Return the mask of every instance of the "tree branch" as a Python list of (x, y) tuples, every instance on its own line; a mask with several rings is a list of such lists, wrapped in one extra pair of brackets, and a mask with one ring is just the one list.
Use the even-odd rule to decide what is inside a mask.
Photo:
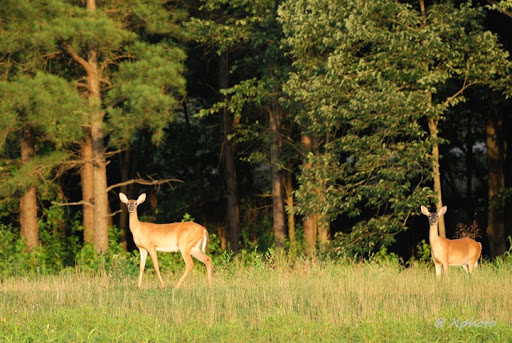
[(495, 1), (491, 0), (486, 0), (487, 2), (488, 3), (494, 7), (493, 9), (497, 9), (498, 10), (509, 17), (512, 18), (512, 11), (509, 10), (505, 8), (501, 8), (500, 10), (499, 4)]
[(76, 53), (68, 43), (62, 40), (61, 44), (64, 49), (70, 54), (73, 59), (81, 65), (85, 69), (88, 74), (92, 73), (92, 69), (91, 66), (88, 61), (87, 61)]
[(88, 201), (82, 201), (66, 203), (62, 203), (54, 201), (52, 201), (53, 206), (54, 205), (61, 206), (66, 206), (83, 205), (87, 205), (93, 207), (94, 207), (94, 204)]
[(466, 74), (463, 85), (460, 90), (447, 99), (443, 104), (443, 106), (447, 106), (453, 99), (460, 95), (468, 88), (476, 84), (482, 83), (482, 81), (473, 81), (469, 83), (467, 83), (470, 73), (470, 68), (471, 66), (469, 60), (467, 63), (467, 67)]
[(111, 64), (115, 64), (118, 60), (124, 59), (128, 59), (136, 57), (133, 55), (121, 55), (113, 58), (107, 59), (104, 61), (100, 69), (102, 75), (104, 70), (104, 69)]
[(84, 88), (88, 91), (91, 92), (91, 87), (90, 89), (89, 85), (82, 83), (79, 82), (75, 85), (77, 85), (77, 88)]
[[(176, 179), (167, 179), (155, 180), (150, 177), (149, 176), (150, 180), (140, 178), (136, 179), (132, 179), (127, 181), (115, 184), (107, 187), (107, 192), (111, 191), (112, 189), (127, 185), (138, 183), (137, 184), (152, 186), (153, 185), (168, 184), (173, 189), (171, 182), (183, 182), (182, 180)], [(52, 204), (59, 206), (69, 206), (82, 205), (86, 205), (94, 207), (94, 202), (81, 200), (83, 201), (64, 203), (53, 201), (52, 200)], [(112, 216), (118, 213), (119, 211), (111, 214)]]
[(121, 187), (122, 186), (138, 183), (137, 184), (152, 186), (153, 185), (168, 184), (173, 188), (170, 182), (183, 182), (182, 180), (176, 179), (172, 179), (152, 180), (154, 179), (149, 180), (138, 178), (140, 179), (133, 179), (123, 182), (112, 185), (108, 187), (107, 188), (107, 192), (111, 191), (112, 189)]

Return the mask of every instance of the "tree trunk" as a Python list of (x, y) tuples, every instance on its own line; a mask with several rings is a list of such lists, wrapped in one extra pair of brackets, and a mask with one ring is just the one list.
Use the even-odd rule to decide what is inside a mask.
[(492, 108), (487, 121), (486, 130), (487, 161), (488, 163), (488, 223), (486, 231), (487, 232), (490, 249), (490, 254), (492, 258), (496, 257), (506, 252), (505, 229), (505, 220), (503, 204), (499, 200), (499, 193), (503, 190), (505, 185), (504, 166), (504, 162), (503, 158), (504, 154), (502, 127), (502, 115)]
[[(512, 132), (512, 118), (508, 116), (504, 118), (504, 124), (502, 134), (503, 134), (504, 144), (503, 148), (504, 148), (503, 154), (505, 157), (505, 166), (504, 170), (505, 178), (505, 188), (509, 189), (512, 188), (512, 154), (510, 153), (510, 149), (512, 146), (512, 134), (504, 135), (503, 132)], [(507, 237), (512, 236), (512, 197), (507, 197), (504, 210), (505, 214), (505, 236)]]
[(109, 210), (107, 194), (106, 165), (103, 139), (103, 135), (101, 127), (102, 121), (98, 118), (93, 122), (91, 131), (93, 144), (94, 168), (94, 247), (97, 252), (106, 252), (108, 245), (108, 222)]
[(317, 223), (315, 213), (304, 218), (303, 222), (304, 236), (306, 245), (305, 250), (307, 255), (311, 255), (315, 252), (316, 248)]
[[(442, 198), (441, 179), (439, 163), (440, 154), (439, 156), (438, 135), (437, 122), (432, 118), (428, 118), (428, 124), (431, 138), (433, 142), (432, 153), (432, 161), (434, 184), (434, 191), (436, 194), (437, 199), (436, 206), (437, 212), (443, 207)], [(439, 217), (439, 236), (445, 238), (446, 234), (444, 216)]]
[[(121, 232), (121, 244), (125, 250), (128, 250), (128, 237), (130, 236), (129, 231), (127, 206), (122, 205), (119, 220), (119, 228)], [(120, 165), (121, 169), (120, 173), (121, 177), (121, 182), (126, 182), (129, 178), (129, 170), (131, 155), (131, 150), (129, 147), (127, 150), (120, 154)], [(128, 193), (128, 185), (124, 185), (120, 187), (120, 192), (129, 195), (129, 198), (133, 198), (133, 194)]]
[[(90, 91), (89, 99), (92, 111), (91, 116), (91, 137), (93, 152), (93, 166), (94, 174), (93, 178), (94, 190), (94, 247), (97, 252), (106, 252), (108, 245), (108, 233), (109, 209), (107, 191), (106, 162), (105, 156), (104, 139), (102, 128), (105, 113), (101, 108), (101, 101), (100, 85), (101, 75), (99, 74), (98, 59), (98, 54), (93, 41), (89, 45), (88, 58), (87, 80)], [(87, 0), (87, 10), (92, 13), (96, 11), (96, 0)]]
[[(230, 238), (230, 247), (234, 252), (238, 252), (239, 248), (240, 230), (240, 223), (239, 204), (237, 186), (237, 178), (235, 160), (235, 146), (230, 138), (238, 125), (238, 119), (234, 117), (225, 107), (222, 111), (223, 119), (223, 150), (224, 178), (226, 185), (227, 209), (227, 221)], [(229, 83), (228, 56), (224, 51), (219, 58), (219, 89), (228, 89)]]
[(92, 143), (89, 135), (87, 136), (86, 141), (82, 143), (81, 150), (81, 158), (83, 163), (80, 172), (81, 177), (82, 199), (85, 203), (83, 206), (83, 211), (84, 243), (94, 244), (94, 209), (93, 205), (94, 201), (94, 182), (93, 184), (94, 176), (92, 159), (93, 161)]
[[(30, 250), (39, 245), (38, 231), (37, 204), (36, 187), (30, 187), (22, 197), (20, 201), (20, 228), (21, 226), (20, 235), (25, 241), (29, 250)], [(35, 147), (34, 138), (30, 129), (25, 129), (22, 135), (20, 144), (21, 152), (21, 161), (22, 165), (25, 165), (33, 159), (35, 155)]]
[(271, 132), (271, 145), (270, 149), (271, 161), (271, 177), (272, 189), (273, 211), (273, 224), (275, 243), (276, 248), (282, 248), (285, 240), (285, 215), (284, 206), (283, 183), (283, 178), (280, 169), (280, 162), (282, 145), (280, 136), (281, 114), (280, 110), (276, 104), (269, 111), (269, 120)]
[(285, 189), (286, 197), (285, 201), (288, 208), (288, 235), (291, 247), (294, 247), (296, 239), (295, 217), (293, 213), (294, 207), (293, 191), (292, 178), (292, 174), (289, 170), (286, 177)]
[[(304, 236), (306, 245), (306, 255), (312, 255), (316, 249), (317, 222), (315, 213), (304, 218), (303, 223)], [(312, 152), (313, 148), (312, 139), (309, 135), (301, 135), (301, 143), (307, 152)], [(306, 161), (303, 169), (307, 169), (311, 168), (310, 164)]]
[(319, 244), (320, 251), (324, 251), (328, 248), (330, 240), (330, 223), (328, 219), (323, 215), (317, 215), (316, 219), (317, 221), (318, 240)]
[(148, 203), (150, 211), (150, 212), (152, 215), (156, 215), (158, 206), (158, 202), (157, 191), (155, 187), (150, 186), (150, 187), (147, 192), (148, 194)]
[(466, 195), (465, 206), (470, 216), (474, 214), (475, 206), (474, 208), (473, 193), (473, 184), (474, 166), (475, 164), (473, 155), (474, 135), (473, 133), (472, 116), (470, 112), (466, 117), (466, 124), (465, 147), (466, 145), (465, 154), (466, 176)]
[[(438, 212), (443, 206), (442, 202), (441, 179), (439, 164), (439, 157), (438, 134), (438, 125), (437, 121), (430, 117), (428, 119), (428, 125), (432, 141), (433, 139), (432, 158), (433, 175), (434, 183), (434, 190), (437, 195), (436, 208)], [(420, 4), (420, 8), (422, 15), (422, 27), (426, 27), (427, 23), (427, 17), (425, 4), (424, 0), (419, 0)], [(446, 236), (445, 223), (444, 216), (441, 216), (438, 222), (439, 236), (445, 238)], [(432, 107), (432, 95), (429, 91), (427, 95), (429, 107)], [(426, 67), (428, 70), (428, 65)]]

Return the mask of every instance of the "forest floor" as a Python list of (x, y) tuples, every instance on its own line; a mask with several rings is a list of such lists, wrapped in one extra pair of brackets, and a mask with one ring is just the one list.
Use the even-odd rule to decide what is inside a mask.
[(436, 282), (432, 266), (405, 269), (389, 265), (363, 263), (359, 264), (318, 263), (303, 261), (290, 266), (274, 265), (219, 268), (215, 271), (213, 286), (208, 287), (204, 267), (198, 264), (178, 291), (171, 287), (181, 275), (181, 270), (173, 273), (167, 269), (162, 271), (167, 288), (162, 290), (152, 269), (146, 268), (141, 291), (136, 289), (137, 275), (118, 276), (104, 272), (93, 274), (69, 270), (58, 275), (7, 278), (0, 283), (0, 341), (5, 342), (343, 342), (503, 342), (512, 340), (512, 277), (510, 269), (484, 263), (469, 279), (460, 268), (451, 268), (450, 278)]

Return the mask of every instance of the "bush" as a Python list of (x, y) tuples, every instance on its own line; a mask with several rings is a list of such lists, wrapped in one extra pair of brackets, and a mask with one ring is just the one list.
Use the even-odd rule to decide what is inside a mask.
[(27, 268), (28, 264), (26, 250), (26, 245), (21, 240), (18, 233), (15, 233), (11, 226), (0, 224), (0, 276), (2, 280), (7, 277), (17, 275), (24, 272)]

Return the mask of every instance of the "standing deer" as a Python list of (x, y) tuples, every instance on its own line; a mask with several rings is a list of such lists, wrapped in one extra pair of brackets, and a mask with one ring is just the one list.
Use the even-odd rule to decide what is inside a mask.
[(441, 265), (447, 278), (449, 274), (449, 266), (462, 266), (469, 275), (477, 265), (481, 254), (482, 247), (480, 243), (468, 237), (451, 240), (438, 236), (438, 221), (439, 217), (445, 214), (447, 210), (446, 206), (442, 207), (438, 212), (429, 212), (425, 206), (421, 206), (421, 212), (428, 217), (430, 226), (429, 239), (431, 246), (431, 252), (435, 267), (437, 280), (441, 277)]
[(146, 193), (141, 194), (137, 200), (129, 200), (125, 194), (121, 193), (119, 195), (121, 201), (127, 205), (129, 214), (129, 226), (133, 236), (134, 242), (140, 251), (140, 269), (138, 281), (138, 288), (141, 287), (142, 279), (148, 251), (150, 255), (157, 275), (160, 282), (160, 287), (165, 288), (164, 283), (160, 274), (157, 255), (157, 251), (170, 252), (175, 252), (180, 251), (185, 262), (185, 270), (183, 275), (175, 286), (175, 288), (179, 288), (194, 265), (191, 255), (205, 264), (207, 271), (208, 282), (211, 286), (211, 276), (212, 268), (211, 259), (205, 253), (205, 249), (208, 242), (208, 231), (202, 226), (193, 222), (184, 222), (165, 224), (157, 224), (145, 222), (139, 222), (137, 214), (137, 206), (144, 202), (146, 198)]

